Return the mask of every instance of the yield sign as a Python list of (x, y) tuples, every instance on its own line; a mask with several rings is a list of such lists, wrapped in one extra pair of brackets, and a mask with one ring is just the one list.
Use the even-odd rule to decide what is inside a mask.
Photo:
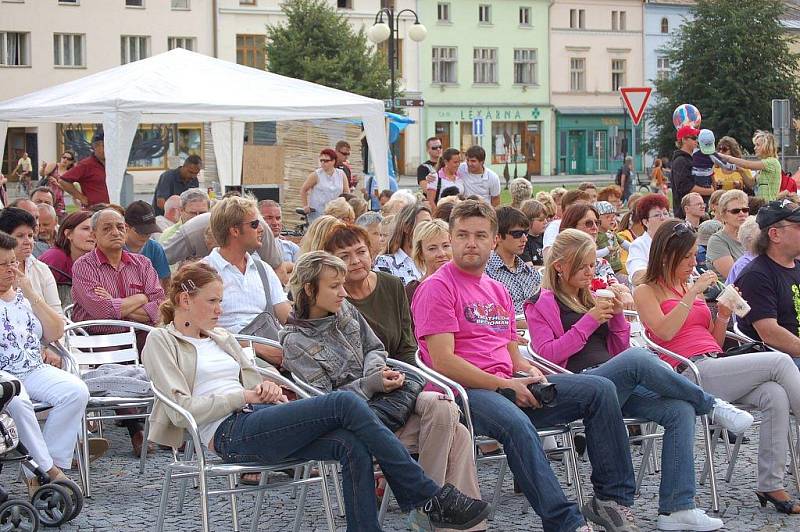
[(634, 125), (638, 125), (642, 117), (652, 91), (652, 87), (624, 87), (620, 89), (623, 100)]

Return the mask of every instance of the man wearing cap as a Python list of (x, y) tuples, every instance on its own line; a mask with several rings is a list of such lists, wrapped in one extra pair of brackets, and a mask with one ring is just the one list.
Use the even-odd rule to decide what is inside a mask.
[(705, 198), (713, 194), (713, 188), (700, 186), (696, 183), (692, 174), (693, 161), (691, 156), (697, 148), (697, 141), (700, 131), (690, 126), (681, 126), (676, 135), (678, 149), (673, 154), (671, 165), (671, 179), (673, 210), (676, 217), (683, 219), (685, 215), (681, 205), (681, 201), (685, 195), (691, 192), (696, 192)]
[(752, 310), (745, 316), (737, 319), (743, 333), (793, 357), (800, 367), (800, 263), (797, 259), (800, 254), (800, 208), (789, 200), (771, 201), (759, 210), (756, 220), (760, 230), (754, 245), (757, 256), (741, 273), (735, 283)]
[(150, 236), (159, 232), (159, 228), (155, 222), (156, 218), (152, 206), (143, 200), (133, 201), (126, 209), (124, 218), (126, 226), (125, 249), (130, 252), (140, 254), (148, 258), (156, 271), (162, 286), (166, 290), (170, 279), (171, 273), (164, 248)]
[[(102, 131), (97, 131), (94, 135), (92, 141), (92, 155), (83, 159), (72, 168), (56, 179), (57, 184), (85, 208), (88, 208), (99, 203), (110, 203), (109, 195), (106, 183), (105, 156), (104, 151), (104, 135)], [(80, 186), (80, 191), (73, 184), (77, 182)]]
[(600, 226), (596, 239), (597, 257), (606, 259), (614, 271), (615, 275), (624, 275), (623, 266), (620, 255), (621, 246), (619, 240), (614, 230), (616, 226), (616, 209), (609, 201), (596, 201), (594, 206), (599, 215), (599, 222)]
[(152, 204), (156, 215), (160, 216), (164, 214), (164, 205), (167, 199), (174, 195), (178, 195), (191, 188), (199, 188), (198, 174), (202, 169), (202, 159), (197, 155), (189, 155), (185, 160), (182, 166), (163, 172), (160, 176), (156, 188)]

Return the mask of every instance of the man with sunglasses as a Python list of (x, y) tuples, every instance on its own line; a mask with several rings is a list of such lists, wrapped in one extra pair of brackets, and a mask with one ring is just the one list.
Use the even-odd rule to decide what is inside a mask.
[(497, 209), (498, 232), (496, 240), (496, 245), (487, 262), (485, 271), (488, 276), (504, 285), (508, 289), (515, 307), (515, 314), (523, 314), (523, 303), (540, 290), (542, 279), (538, 270), (525, 263), (520, 256), (524, 252), (528, 237), (529, 221), (523, 212), (510, 206), (505, 206)]
[(417, 182), (421, 190), (424, 196), (427, 190), (428, 177), (431, 175), (436, 176), (436, 167), (443, 152), (443, 144), (441, 139), (437, 137), (431, 137), (426, 140), (426, 148), (428, 156), (428, 160), (419, 165), (417, 169)]
[(752, 310), (745, 316), (737, 319), (743, 333), (793, 357), (796, 364), (800, 367), (800, 263), (797, 259), (800, 255), (800, 208), (789, 200), (771, 201), (759, 210), (756, 219), (760, 230), (755, 245), (757, 256), (741, 273), (735, 283)]
[[(270, 265), (262, 261), (255, 252), (261, 248), (265, 233), (265, 227), (254, 199), (231, 196), (216, 204), (211, 212), (210, 225), (212, 234), (219, 247), (215, 247), (204, 261), (217, 270), (223, 281), (224, 293), (218, 325), (235, 334), (240, 333), (266, 337), (277, 340), (277, 330), (285, 323), (292, 309), (277, 274)], [(254, 348), (258, 357), (279, 368), (282, 361), (282, 350), (259, 345)], [(268, 321), (272, 329), (269, 333), (257, 324)]]
[(685, 214), (681, 202), (684, 196), (691, 192), (695, 192), (701, 195), (705, 201), (714, 191), (713, 187), (698, 186), (692, 174), (693, 161), (692, 155), (697, 148), (697, 141), (700, 131), (686, 124), (678, 130), (676, 136), (678, 149), (673, 154), (671, 165), (671, 185), (673, 194), (672, 201), (674, 215), (679, 218), (684, 218)]

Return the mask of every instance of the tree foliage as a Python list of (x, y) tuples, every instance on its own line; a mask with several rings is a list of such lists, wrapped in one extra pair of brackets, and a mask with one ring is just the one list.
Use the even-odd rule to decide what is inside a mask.
[(389, 99), (389, 71), (386, 56), (373, 50), (362, 27), (357, 33), (352, 28), (346, 18), (323, 0), (286, 0), (281, 7), (288, 19), (287, 23), (267, 26), (267, 58), (269, 71), (279, 74), (308, 81), (378, 99)]
[(655, 83), (659, 99), (647, 118), (657, 133), (645, 148), (661, 155), (671, 154), (675, 146), (675, 129), (672, 122), (672, 111), (681, 103), (691, 103), (701, 111), (702, 126), (715, 132), (717, 139), (725, 135), (733, 137), (748, 151), (752, 150), (752, 135), (755, 130), (771, 128), (771, 98), (790, 98), (794, 109), (799, 92), (796, 76), (799, 55), (790, 51), (790, 38), (779, 23), (784, 7), (781, 0), (699, 0), (693, 10), (694, 20), (686, 23), (677, 31), (666, 51), (674, 76)]

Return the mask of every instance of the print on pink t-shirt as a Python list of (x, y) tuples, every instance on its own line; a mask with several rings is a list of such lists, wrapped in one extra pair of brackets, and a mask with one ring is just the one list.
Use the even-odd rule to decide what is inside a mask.
[(488, 373), (508, 378), (513, 375), (513, 364), (507, 347), (509, 342), (516, 340), (516, 328), (513, 302), (504, 285), (493, 280), (484, 274), (479, 277), (465, 273), (449, 262), (418, 286), (412, 305), (416, 336), (422, 360), (427, 364), (431, 362), (425, 336), (453, 332), (455, 344), (455, 354)]

